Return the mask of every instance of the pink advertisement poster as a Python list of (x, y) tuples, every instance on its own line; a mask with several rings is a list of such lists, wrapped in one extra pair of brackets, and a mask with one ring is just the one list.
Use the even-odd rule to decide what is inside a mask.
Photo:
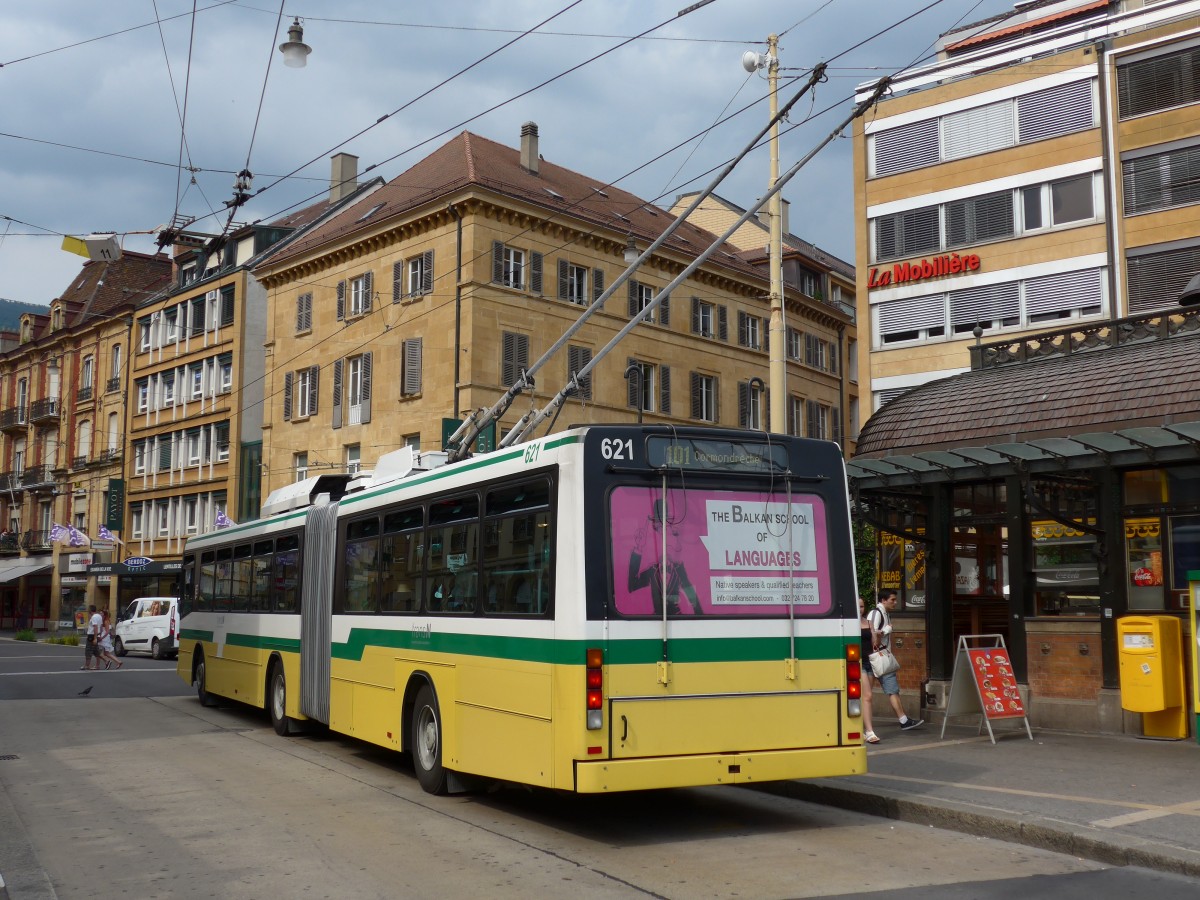
[(665, 497), (658, 488), (618, 487), (610, 497), (614, 599), (617, 612), (628, 616), (661, 616), (664, 600), (669, 616), (705, 616), (786, 615), (789, 598), (795, 604), (797, 616), (826, 614), (832, 606), (824, 507), (821, 498), (807, 494), (768, 493), (706, 490), (670, 490)]

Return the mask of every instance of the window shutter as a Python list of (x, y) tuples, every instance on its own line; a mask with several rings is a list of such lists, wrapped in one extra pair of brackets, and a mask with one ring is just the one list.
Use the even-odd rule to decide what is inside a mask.
[(1200, 247), (1193, 246), (1161, 252), (1127, 257), (1127, 273), (1129, 289), (1129, 315), (1136, 315), (1164, 308), (1178, 307), (1177, 298), (1190, 279), (1200, 271)]
[(342, 427), (342, 400), (343, 378), (343, 359), (337, 359), (333, 365), (332, 427), (336, 429)]
[(631, 319), (638, 314), (638, 293), (639, 283), (631, 278), (627, 283), (628, 311), (628, 315)]
[(292, 372), (286, 372), (284, 375), (283, 400), (283, 417), (284, 421), (288, 421), (292, 420), (293, 400), (292, 396), (293, 390), (293, 383), (294, 377)]
[[(1098, 312), (1102, 302), (1101, 269), (1095, 268), (1028, 279), (1024, 282), (1026, 313), (1028, 317), (1092, 308)], [(1130, 278), (1131, 287), (1134, 281)]]
[(600, 298), (604, 291), (605, 287), (604, 270), (596, 267), (593, 271), (593, 303)]
[(362, 354), (361, 360), (362, 370), (361, 404), (361, 424), (370, 423), (371, 415), (371, 402), (372, 368), (373, 354), (369, 351)]
[(797, 435), (796, 426), (797, 412), (796, 408), (798, 398), (792, 397), (789, 400), (787, 412), (787, 433), (790, 435)]
[(1018, 98), (1019, 141), (1023, 143), (1065, 134), (1093, 127), (1094, 121), (1092, 80), (1087, 79), (1035, 92)]
[(410, 396), (420, 393), (421, 389), (422, 363), (422, 338), (404, 340), (403, 345), (402, 393)]
[(662, 297), (657, 311), (658, 315), (659, 324), (665, 327), (669, 326), (670, 322), (670, 295), (665, 293)]
[(1123, 161), (1124, 210), (1127, 215), (1200, 202), (1200, 147), (1189, 147)]
[(504, 275), (504, 246), (502, 242), (498, 241), (493, 241), (492, 248), (492, 283), (503, 284), (505, 280)]
[(748, 340), (747, 314), (743, 311), (738, 310), (738, 342), (739, 346), (747, 346)]
[[(571, 345), (568, 349), (568, 377), (577, 374), (592, 361), (592, 352), (590, 348)], [(592, 400), (592, 382), (590, 373), (577, 381), (579, 389), (577, 396), (583, 400)]]
[(744, 428), (750, 428), (749, 404), (750, 398), (750, 387), (748, 383), (739, 381), (737, 385), (738, 401), (738, 415), (739, 427)]
[(345, 304), (346, 284), (345, 280), (340, 280), (337, 285), (337, 294), (336, 317), (339, 322), (345, 320)]
[(879, 333), (881, 337), (890, 334), (901, 333), (924, 328), (945, 326), (945, 294), (935, 294), (926, 296), (890, 301), (879, 304), (875, 307)]
[(935, 251), (941, 246), (939, 211), (938, 206), (930, 206), (878, 218), (875, 223), (876, 246), (875, 255), (878, 260), (918, 255)]
[(234, 308), (235, 300), (233, 287), (222, 288), (221, 296), (220, 325), (225, 326), (233, 325), (234, 317)]
[(842, 441), (841, 410), (836, 407), (831, 407), (832, 440), (840, 445)]
[(638, 408), (640, 401), (640, 382), (641, 378), (640, 371), (636, 372), (629, 372), (629, 367), (639, 365), (638, 361), (633, 358), (628, 358), (626, 370), (630, 376), (626, 378), (627, 384), (627, 405), (631, 408)]
[(169, 471), (172, 467), (172, 435), (164, 435), (159, 438), (158, 449), (158, 471)]
[(1185, 50), (1135, 62), (1118, 68), (1118, 106), (1121, 119), (1195, 102), (1200, 98), (1200, 82), (1193, 73), (1200, 72), (1200, 47), (1192, 47)]
[(945, 208), (946, 226), (946, 247), (970, 244), (1012, 236), (1015, 232), (1013, 191), (1005, 191), (983, 196), (947, 203)]
[(702, 407), (700, 390), (701, 380), (699, 373), (691, 372), (690, 375), (691, 397), (691, 418), (698, 420), (702, 418)]
[(770, 328), (770, 319), (765, 317), (761, 319), (760, 329), (760, 333), (762, 336), (762, 349), (769, 354)]
[(405, 264), (403, 259), (394, 263), (392, 268), (393, 278), (393, 294), (392, 303), (399, 303), (404, 295), (404, 276)]
[(373, 272), (368, 270), (363, 277), (364, 283), (364, 292), (362, 306), (362, 311), (364, 314), (370, 311), (372, 307), (373, 297)]
[(506, 386), (510, 386), (518, 380), (520, 373), (528, 368), (528, 335), (509, 332), (504, 332), (502, 342), (502, 353), (501, 380)]
[(874, 137), (874, 175), (887, 175), (933, 164), (939, 162), (939, 126), (937, 118), (908, 124), (877, 133)]
[(310, 416), (316, 414), (318, 410), (319, 384), (319, 378), (320, 366), (314, 365), (309, 368), (309, 382), (308, 386), (309, 394), (309, 412)]
[(942, 116), (943, 160), (951, 160), (984, 153), (1011, 146), (1016, 143), (1012, 99)]
[(530, 292), (536, 295), (542, 295), (543, 291), (543, 254), (535, 251), (531, 251), (530, 258), (531, 263), (530, 268)]
[(693, 296), (691, 299), (691, 330), (693, 334), (701, 334), (701, 323), (700, 318), (701, 302), (698, 297)]
[(727, 310), (726, 306), (722, 305), (718, 307), (718, 339), (725, 342), (728, 342), (728, 323)]
[(569, 299), (569, 265), (566, 259), (559, 258), (558, 263), (558, 299), (565, 301)]
[(659, 367), (660, 377), (660, 412), (664, 414), (671, 414), (671, 382), (670, 378), (671, 372), (670, 367), (664, 365)]
[(807, 436), (810, 438), (818, 438), (822, 437), (819, 426), (819, 415), (818, 404), (812, 400), (808, 400), (806, 404), (807, 408)]
[(432, 249), (424, 252), (422, 256), (422, 280), (421, 289), (424, 294), (429, 294), (433, 292), (434, 272), (434, 252)]
[(949, 292), (952, 326), (978, 325), (988, 327), (1005, 319), (1019, 318), (1019, 291), (1017, 282), (1007, 282)]

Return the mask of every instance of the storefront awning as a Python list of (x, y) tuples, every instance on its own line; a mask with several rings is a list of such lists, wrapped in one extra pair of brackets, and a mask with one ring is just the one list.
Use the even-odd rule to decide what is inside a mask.
[(875, 488), (908, 484), (950, 482), (1002, 476), (1018, 470), (1063, 472), (1107, 464), (1125, 467), (1200, 460), (1200, 421), (1124, 429), (1108, 432), (1090, 432), (1069, 437), (1051, 437), (1025, 441), (958, 447), (951, 450), (933, 450), (875, 458), (855, 458), (847, 464), (848, 475), (858, 488)]
[(39, 574), (52, 568), (51, 557), (47, 556), (35, 556), (16, 559), (0, 568), (0, 583), (8, 583), (27, 575)]

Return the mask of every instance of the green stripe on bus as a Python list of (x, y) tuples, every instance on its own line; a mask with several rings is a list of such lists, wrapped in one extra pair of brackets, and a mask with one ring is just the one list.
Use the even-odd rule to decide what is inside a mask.
[(225, 642), (226, 646), (235, 646), (270, 651), (276, 651), (296, 653), (300, 653), (301, 643), (299, 639), (293, 639), (259, 635), (235, 634), (229, 634)]
[[(581, 663), (589, 646), (602, 646), (606, 651), (606, 664), (649, 664), (664, 658), (661, 639), (644, 639), (597, 642), (446, 633), (433, 633), (359, 628), (352, 631), (348, 642), (332, 644), (332, 658), (354, 661), (361, 660), (367, 647), (423, 651), (447, 654), (517, 660), (536, 663), (573, 665)], [(709, 638), (673, 639), (668, 642), (666, 658), (679, 663), (766, 661), (787, 658), (791, 642), (785, 637), (739, 638)], [(796, 658), (812, 660), (843, 658), (848, 638), (826, 637), (796, 638)], [(856, 634), (851, 642), (859, 642)]]
[(215, 632), (196, 629), (190, 629), (184, 628), (180, 630), (180, 638), (186, 640), (193, 640), (211, 643)]

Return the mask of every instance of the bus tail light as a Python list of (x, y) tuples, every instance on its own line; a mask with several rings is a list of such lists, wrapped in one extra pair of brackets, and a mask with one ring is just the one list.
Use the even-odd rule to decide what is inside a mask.
[(861, 646), (857, 641), (846, 645), (845, 652), (847, 675), (847, 715), (851, 717), (859, 717), (862, 713), (862, 685)]
[(587, 648), (586, 653), (586, 705), (587, 715), (586, 726), (588, 730), (600, 730), (603, 726), (603, 651), (599, 648)]

